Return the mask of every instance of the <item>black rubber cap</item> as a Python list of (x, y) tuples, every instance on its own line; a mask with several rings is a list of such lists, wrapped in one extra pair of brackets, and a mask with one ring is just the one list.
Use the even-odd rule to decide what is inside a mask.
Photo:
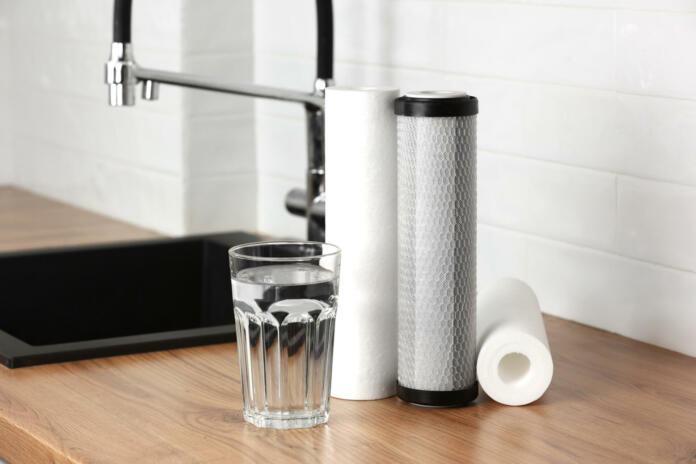
[(478, 114), (478, 101), (476, 97), (468, 95), (464, 93), (448, 91), (424, 91), (420, 92), (410, 92), (403, 96), (395, 100), (395, 105), (394, 110), (396, 115), (423, 117), (445, 117), (468, 116)]
[(454, 407), (465, 406), (476, 399), (479, 391), (478, 382), (476, 382), (467, 388), (462, 390), (452, 391), (432, 391), (412, 389), (401, 385), (397, 382), (397, 393), (398, 397), (407, 402), (421, 406), (438, 407)]

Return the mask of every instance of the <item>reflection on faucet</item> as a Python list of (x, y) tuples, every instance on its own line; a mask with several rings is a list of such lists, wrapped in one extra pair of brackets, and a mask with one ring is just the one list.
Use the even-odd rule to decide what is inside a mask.
[(324, 92), (326, 87), (332, 84), (333, 68), (333, 23), (332, 0), (316, 0), (317, 22), (317, 75), (312, 93), (251, 84), (231, 83), (194, 75), (145, 68), (138, 66), (134, 60), (131, 42), (131, 20), (132, 0), (114, 0), (113, 39), (110, 57), (106, 64), (106, 82), (109, 88), (109, 105), (114, 106), (131, 106), (135, 104), (135, 88), (138, 82), (142, 82), (142, 95), (144, 100), (157, 100), (159, 83), (240, 95), (301, 103), (305, 108), (307, 121), (308, 161), (304, 211), (291, 206), (292, 200), (288, 194), (287, 207), (290, 212), (305, 214), (308, 222), (307, 235), (309, 240), (324, 241), (324, 217), (312, 213), (324, 199)]

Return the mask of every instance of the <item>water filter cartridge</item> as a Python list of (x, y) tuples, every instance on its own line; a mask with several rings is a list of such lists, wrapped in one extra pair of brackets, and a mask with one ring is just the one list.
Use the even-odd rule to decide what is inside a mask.
[(326, 241), (339, 244), (342, 249), (340, 288), (341, 294), (336, 320), (331, 395), (340, 399), (371, 400), (393, 396), (396, 392), (397, 350), (397, 334), (396, 157), (396, 117), (393, 112), (393, 101), (400, 95), (397, 89), (389, 88), (340, 86), (327, 88), (325, 109), (326, 145)]
[(477, 326), (478, 330), (478, 346), (477, 373), (482, 389), (492, 399), (502, 404), (518, 406), (528, 404), (540, 398), (550, 385), (553, 374), (553, 363), (540, 306), (533, 290), (526, 284), (516, 279), (506, 278), (499, 280), (481, 292), (478, 296)]
[(443, 91), (409, 92), (395, 101), (397, 121), (398, 267), (398, 352), (397, 395), (405, 401), (426, 406), (459, 406), (470, 402), (478, 396), (476, 373), (476, 116), (478, 112), (478, 99), (462, 93)]

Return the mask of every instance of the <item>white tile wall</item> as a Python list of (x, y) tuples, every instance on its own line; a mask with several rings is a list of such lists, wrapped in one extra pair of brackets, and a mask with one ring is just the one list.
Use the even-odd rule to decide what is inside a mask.
[(619, 90), (634, 93), (696, 99), (696, 88), (690, 84), (696, 80), (696, 57), (687, 52), (690, 44), (696, 40), (696, 15), (650, 12), (621, 11), (617, 13), (616, 26), (617, 85)]
[(554, 239), (603, 249), (610, 248), (614, 242), (616, 207), (616, 185), (615, 176), (605, 172), (582, 169), (506, 155), (501, 155), (480, 151), (478, 159), (478, 216), (480, 222), (549, 237)]
[(15, 133), (46, 140), (58, 145), (120, 161), (126, 163), (178, 175), (182, 173), (182, 147), (183, 115), (175, 113), (163, 113), (140, 110), (127, 107), (111, 108), (103, 102), (55, 93), (36, 91), (30, 86), (23, 86), (22, 93), (12, 95), (12, 103)]
[(258, 172), (262, 175), (296, 181), (298, 186), (304, 185), (306, 168), (306, 127), (305, 120), (286, 116), (265, 114), (256, 116), (256, 129), (258, 134), (265, 134), (258, 138), (256, 155)]
[(16, 134), (13, 139), (15, 152), (22, 155), (14, 157), (15, 168), (13, 182), (27, 189), (49, 196), (156, 230), (179, 234), (185, 232), (182, 214), (179, 210), (183, 201), (183, 187), (178, 175), (146, 169), (97, 156), (90, 152), (83, 152), (71, 147), (63, 147), (36, 137)]
[(249, 54), (253, 46), (253, 2), (236, 0), (210, 0), (200, 1), (184, 0), (183, 24), (180, 31), (185, 39), (181, 45), (187, 55), (197, 55), (213, 53), (242, 53)]
[(685, 270), (696, 272), (696, 188), (673, 184), (656, 182), (621, 176), (618, 179), (618, 210), (617, 247), (623, 254)]
[(513, 276), (527, 281), (534, 289), (545, 312), (578, 321), (691, 355), (696, 356), (693, 335), (696, 331), (696, 320), (692, 317), (696, 291), (696, 274), (624, 258), (616, 255), (545, 239), (507, 229), (480, 225), (478, 237), (479, 253), (478, 279), (480, 288), (502, 276)]
[(219, 175), (188, 179), (185, 184), (185, 205), (184, 209), (186, 224), (186, 232), (193, 233), (238, 230), (245, 230), (252, 231), (256, 229), (257, 221), (257, 212), (256, 208), (257, 198), (257, 177), (255, 172), (250, 173)]
[(255, 149), (255, 135), (253, 114), (217, 114), (197, 116), (189, 118), (184, 125), (183, 141), (184, 145), (184, 171), (188, 177), (194, 178), (235, 174), (249, 174), (254, 175), (256, 170)]
[(304, 182), (298, 180), (272, 176), (273, 175), (260, 174), (258, 180), (258, 230), (268, 234), (283, 238), (306, 238), (306, 222), (303, 218), (291, 215), (285, 210), (284, 199), (287, 192), (293, 188), (304, 186)]
[(691, 12), (696, 12), (696, 4), (690, 0), (662, 0), (658, 1), (652, 0), (513, 0), (519, 3), (546, 5), (550, 5), (571, 6), (589, 8), (605, 8), (626, 9), (656, 11)]
[[(408, 89), (449, 88), (466, 90), (480, 98), (479, 135), (479, 279), (482, 286), (498, 275), (518, 275), (536, 288), (545, 311), (695, 355), (696, 313), (693, 309), (696, 293), (696, 60), (690, 46), (696, 41), (696, 3), (685, 0), (532, 0), (487, 2), (475, 0), (335, 0), (336, 82), (346, 85), (388, 85)], [(255, 79), (266, 84), (310, 88), (314, 70), (314, 1), (255, 0)], [(257, 102), (257, 162), (261, 173), (259, 227), (263, 231), (282, 235), (289, 220), (268, 196), (273, 188), (301, 185), (304, 149), (302, 111), (288, 104)]]
[[(244, 53), (204, 53), (184, 56), (181, 70), (184, 72), (204, 75), (235, 82), (253, 82), (253, 56), (250, 50)], [(248, 98), (205, 91), (188, 89), (184, 91), (187, 113), (191, 116), (217, 114), (240, 114), (252, 115), (254, 106), (253, 100)], [(171, 86), (166, 89), (176, 89)]]

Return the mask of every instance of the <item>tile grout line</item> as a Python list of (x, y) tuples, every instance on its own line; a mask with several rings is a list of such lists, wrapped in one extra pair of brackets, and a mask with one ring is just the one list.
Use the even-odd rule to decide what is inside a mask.
[(518, 235), (531, 240), (535, 240), (543, 242), (548, 242), (558, 246), (573, 248), (580, 250), (589, 251), (599, 254), (622, 259), (633, 262), (654, 267), (665, 270), (687, 274), (696, 278), (696, 271), (642, 259), (603, 249), (547, 237), (545, 236), (519, 230), (489, 223), (480, 220), (476, 220), (478, 225), (506, 232), (514, 235)]
[[(489, 149), (484, 146), (479, 146), (479, 154), (498, 156), (521, 160), (526, 162), (557, 166), (571, 169), (575, 169), (589, 171), (599, 174), (603, 174), (610, 175), (673, 186), (692, 189), (696, 189), (696, 185), (677, 181), (673, 181), (648, 177), (616, 170), (606, 170), (599, 168), (555, 160), (553, 160), (510, 152), (505, 152)], [(301, 117), (284, 114), (261, 111), (255, 115), (263, 119), (293, 121), (299, 123), (304, 121)]]
[[(343, 60), (337, 59), (335, 64), (342, 64), (372, 68), (381, 68), (398, 71), (430, 73), (445, 76), (455, 76), (487, 81), (509, 82), (524, 85), (543, 87), (550, 87), (580, 91), (598, 92), (621, 95), (669, 100), (692, 102), (696, 103), (696, 98), (681, 97), (656, 93), (645, 93), (633, 92), (612, 88), (555, 82), (551, 82), (507, 77), (491, 74), (478, 74), (467, 72), (460, 72), (434, 68), (423, 68), (401, 65), (352, 60)], [(274, 58), (283, 58), (293, 60), (314, 61), (312, 57), (271, 51), (258, 51), (258, 55)], [(616, 80), (616, 71), (614, 75)]]
[(614, 221), (612, 229), (612, 242), (613, 246), (617, 247), (618, 245), (619, 230), (620, 214), (620, 203), (619, 196), (620, 194), (619, 177), (617, 174), (614, 178)]
[[(493, 2), (482, 0), (427, 0), (428, 3), (437, 3), (460, 4), (471, 3), (487, 5), (511, 5), (527, 7), (548, 8), (566, 9), (589, 10), (603, 11), (612, 10), (647, 13), (661, 13), (685, 15), (696, 14), (696, 10), (670, 10), (631, 8), (614, 5), (608, 7), (583, 5), (579, 3), (555, 3), (539, 1), (533, 1), (497, 0)], [(391, 0), (396, 2), (411, 1), (417, 1), (421, 2), (424, 0)]]
[(76, 153), (80, 158), (87, 158), (91, 160), (101, 161), (111, 165), (123, 168), (127, 168), (144, 173), (154, 174), (173, 179), (181, 179), (181, 175), (177, 172), (138, 164), (119, 159), (109, 155), (97, 154), (88, 152), (83, 149), (67, 146), (34, 134), (29, 135), (19, 132), (15, 132), (20, 138), (45, 145), (54, 147), (66, 152)]
[(505, 157), (527, 161), (531, 163), (536, 163), (554, 165), (572, 169), (582, 170), (609, 175), (616, 176), (618, 183), (618, 178), (620, 177), (638, 180), (646, 182), (656, 183), (685, 188), (690, 189), (696, 189), (696, 185), (647, 177), (628, 173), (621, 171), (609, 170), (605, 170), (597, 168), (573, 164), (560, 161), (546, 159), (506, 152), (501, 152), (493, 150), (489, 150), (481, 147), (478, 153), (483, 153), (489, 155)]
[[(173, 113), (173, 108), (155, 108), (147, 102), (141, 102), (141, 104), (135, 104), (136, 108), (131, 110), (142, 114), (166, 116), (173, 119), (180, 119), (188, 120), (198, 118), (206, 118), (225, 117), (229, 116), (236, 117), (248, 116), (254, 112), (254, 107), (250, 106), (248, 109), (242, 110), (236, 109), (227, 111), (225, 110), (205, 111), (201, 112), (197, 111), (190, 112), (187, 110), (180, 113)], [(99, 103), (101, 107), (109, 107), (107, 102), (103, 98), (79, 93), (67, 92), (57, 89), (41, 88), (30, 91), (37, 94), (58, 95), (63, 98), (74, 98), (83, 102)], [(119, 108), (112, 108), (111, 111), (119, 111)], [(182, 106), (176, 105), (177, 109)], [(184, 89), (187, 90), (197, 90), (195, 89)], [(176, 102), (172, 98), (171, 102)]]

